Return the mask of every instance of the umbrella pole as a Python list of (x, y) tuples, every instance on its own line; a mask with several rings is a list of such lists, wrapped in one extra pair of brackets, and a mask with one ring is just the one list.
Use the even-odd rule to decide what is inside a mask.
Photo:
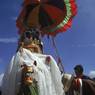
[(58, 50), (55, 43), (54, 37), (52, 37), (52, 40), (53, 46), (55, 50), (56, 56), (58, 60), (57, 64), (61, 72), (61, 74), (65, 73), (64, 67), (62, 63), (62, 61), (59, 54)]

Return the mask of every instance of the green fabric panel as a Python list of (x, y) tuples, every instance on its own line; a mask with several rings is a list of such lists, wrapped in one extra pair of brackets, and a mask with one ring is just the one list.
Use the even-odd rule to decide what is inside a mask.
[(71, 0), (64, 0), (66, 6), (67, 14), (65, 18), (60, 24), (53, 28), (54, 29), (49, 30), (49, 32), (53, 32), (62, 27), (64, 27), (65, 24), (68, 23), (69, 20), (72, 15), (71, 9), (71, 5), (69, 1)]
[(23, 85), (21, 86), (18, 94), (16, 95), (39, 95), (38, 88), (38, 87), (37, 83), (34, 82), (33, 84), (29, 85)]

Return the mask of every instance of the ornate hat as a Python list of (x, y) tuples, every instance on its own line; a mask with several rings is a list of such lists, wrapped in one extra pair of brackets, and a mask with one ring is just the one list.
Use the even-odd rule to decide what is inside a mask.
[[(41, 40), (41, 37), (40, 37), (40, 31), (37, 29), (36, 28), (32, 28), (27, 30), (28, 30), (21, 34), (20, 39), (19, 39), (19, 43), (21, 43), (21, 44), (19, 44), (20, 47), (22, 45), (22, 47), (26, 48), (25, 47), (31, 49), (31, 48), (33, 45), (36, 45), (37, 46), (38, 45), (38, 47), (41, 49), (41, 51), (43, 50), (43, 44)], [(35, 51), (33, 50), (33, 51)], [(23, 44), (22, 43), (23, 43)]]

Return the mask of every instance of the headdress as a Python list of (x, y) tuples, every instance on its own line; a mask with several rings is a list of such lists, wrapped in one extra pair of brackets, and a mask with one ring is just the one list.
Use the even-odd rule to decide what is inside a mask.
[(43, 47), (43, 44), (41, 40), (40, 34), (38, 29), (34, 28), (30, 28), (32, 29), (29, 29), (20, 35), (19, 43), (21, 43), (18, 45), (26, 48), (31, 48), (33, 44), (34, 45), (39, 46), (42, 51)]

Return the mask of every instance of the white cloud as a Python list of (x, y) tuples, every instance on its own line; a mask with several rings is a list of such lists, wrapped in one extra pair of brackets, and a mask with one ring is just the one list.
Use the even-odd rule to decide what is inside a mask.
[(12, 17), (11, 19), (15, 21), (17, 20), (17, 17)]
[(11, 38), (0, 38), (0, 43), (16, 43), (17, 42), (17, 38), (15, 37)]
[(94, 71), (90, 71), (89, 75), (91, 78), (95, 78), (95, 71), (93, 70)]
[(95, 47), (95, 43), (91, 44), (72, 44), (72, 47)]
[(1, 75), (0, 73), (0, 87), (2, 85), (2, 81), (4, 74), (3, 72)]

